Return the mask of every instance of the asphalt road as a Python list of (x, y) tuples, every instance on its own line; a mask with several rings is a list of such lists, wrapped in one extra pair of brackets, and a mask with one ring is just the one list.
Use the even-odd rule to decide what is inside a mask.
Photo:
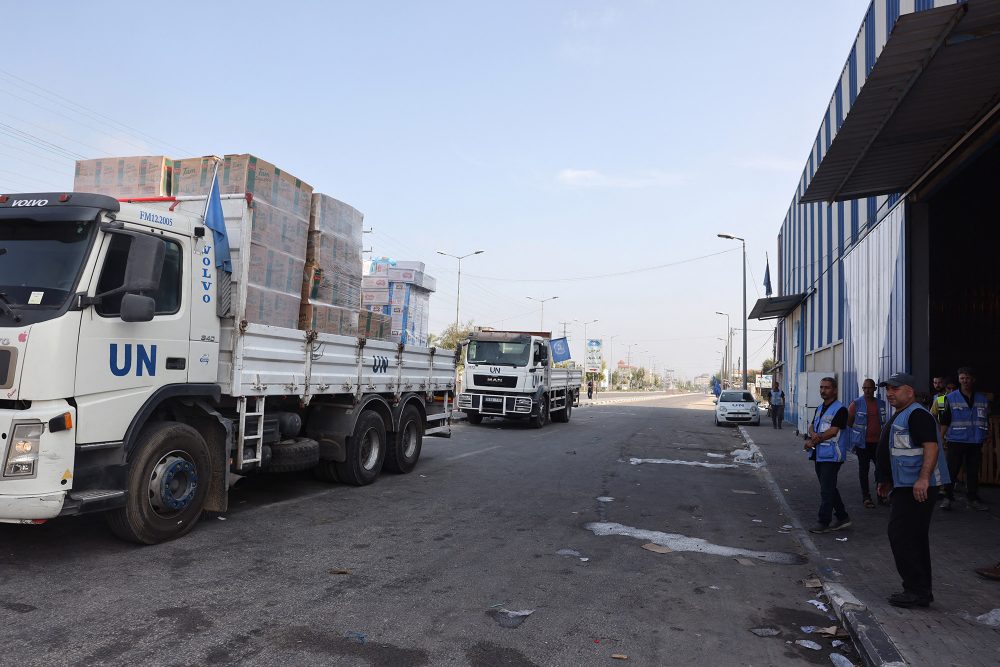
[[(450, 440), (427, 438), (418, 468), (408, 476), (385, 475), (368, 488), (327, 485), (302, 474), (246, 479), (232, 491), (232, 512), (204, 520), (192, 534), (169, 544), (140, 548), (115, 541), (99, 517), (68, 518), (41, 526), (0, 526), (0, 665), (225, 665), (593, 665), (613, 663), (612, 654), (627, 655), (631, 665), (830, 663), (827, 654), (786, 643), (804, 637), (798, 626), (834, 623), (807, 603), (810, 593), (798, 582), (812, 573), (757, 471), (748, 467), (710, 467), (677, 463), (732, 464), (730, 452), (743, 444), (735, 429), (713, 427), (710, 398), (695, 396), (580, 408), (570, 422), (533, 430), (520, 423), (460, 424)], [(759, 638), (747, 631), (754, 627), (777, 627), (782, 636)], [(653, 541), (673, 547), (669, 554), (642, 548)], [(502, 610), (533, 612), (527, 617), (509, 619)]]

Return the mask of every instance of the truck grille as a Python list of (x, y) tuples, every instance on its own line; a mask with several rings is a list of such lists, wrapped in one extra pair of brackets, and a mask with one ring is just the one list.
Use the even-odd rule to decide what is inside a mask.
[(509, 388), (516, 388), (518, 378), (514, 376), (490, 375), (480, 374), (473, 374), (473, 380), (477, 386), (485, 386)]

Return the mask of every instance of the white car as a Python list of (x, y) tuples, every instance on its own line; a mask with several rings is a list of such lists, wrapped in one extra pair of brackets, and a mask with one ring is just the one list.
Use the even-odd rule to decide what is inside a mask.
[(727, 423), (760, 425), (760, 409), (751, 392), (740, 390), (723, 390), (716, 401), (715, 416), (716, 427)]

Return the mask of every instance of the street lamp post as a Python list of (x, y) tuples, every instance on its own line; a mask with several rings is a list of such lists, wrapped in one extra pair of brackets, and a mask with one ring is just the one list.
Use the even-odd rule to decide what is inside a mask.
[(610, 358), (611, 362), (609, 378), (609, 390), (613, 390), (613, 383), (615, 368), (616, 368), (615, 363), (613, 351), (613, 345), (614, 339), (619, 335), (615, 335), (610, 337), (609, 341), (610, 345)]
[(555, 296), (543, 298), (537, 298), (529, 296), (528, 295), (527, 299), (541, 303), (541, 306), (540, 331), (544, 331), (544, 302), (559, 298), (558, 296)]
[(748, 378), (747, 367), (747, 328), (746, 324), (747, 320), (746, 301), (746, 260), (745, 239), (728, 234), (718, 234), (718, 238), (741, 241), (742, 246), (743, 268), (743, 343), (742, 366), (742, 388), (746, 391)]
[(444, 251), (437, 251), (438, 254), (454, 258), (458, 261), (457, 287), (456, 292), (456, 314), (455, 325), (456, 335), (459, 327), (460, 299), (461, 271), (461, 260), (465, 258), (483, 253), (483, 250), (478, 250), (465, 255), (459, 256), (443, 252)]

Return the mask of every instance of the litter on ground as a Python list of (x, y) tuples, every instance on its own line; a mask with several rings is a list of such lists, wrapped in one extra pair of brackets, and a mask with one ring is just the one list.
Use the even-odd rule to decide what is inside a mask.
[(750, 495), (758, 495), (757, 492), (749, 490), (736, 489), (732, 489), (732, 492), (737, 494)]
[(667, 553), (671, 553), (674, 551), (668, 547), (652, 543), (649, 543), (642, 545), (642, 548), (653, 552), (663, 554)]
[(490, 616), (502, 627), (511, 629), (519, 627), (535, 610), (523, 610), (517, 611), (504, 608), (487, 610), (487, 615)]
[(844, 542), (848, 541), (848, 538), (846, 537), (842, 537), (844, 538), (834, 538), (839, 542)]
[(813, 641), (809, 640), (796, 640), (794, 643), (799, 646), (813, 650), (817, 651), (822, 649), (821, 645)]
[(822, 583), (820, 579), (816, 578), (812, 578), (810, 579), (805, 579), (801, 582), (805, 587), (810, 588), (822, 588)]
[(976, 617), (976, 621), (980, 623), (994, 627), (1000, 627), (1000, 608), (996, 608), (989, 612)]
[(807, 634), (811, 634), (816, 631), (816, 627), (814, 626), (800, 626), (800, 630), (804, 633)]
[(829, 610), (826, 604), (818, 600), (813, 599), (808, 601), (808, 603), (811, 604), (821, 611), (826, 612)]
[(779, 635), (780, 631), (774, 628), (751, 628), (750, 631), (754, 634), (759, 637), (770, 637)]
[(832, 653), (830, 657), (832, 664), (836, 667), (854, 667), (854, 663), (844, 656), (838, 653)]
[(743, 558), (735, 558), (736, 562), (742, 565), (747, 566), (753, 566), (755, 565), (753, 561), (749, 559)]

